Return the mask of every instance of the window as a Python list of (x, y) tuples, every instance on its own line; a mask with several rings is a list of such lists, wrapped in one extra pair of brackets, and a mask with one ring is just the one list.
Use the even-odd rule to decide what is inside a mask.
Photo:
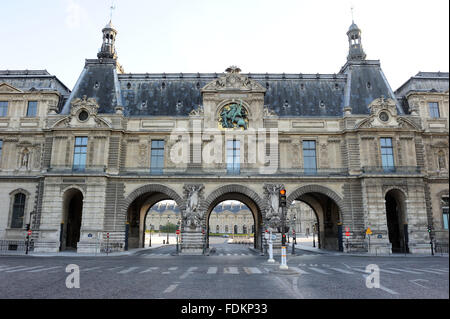
[(429, 105), (429, 109), (430, 117), (433, 118), (440, 118), (439, 108), (439, 104), (436, 102), (429, 102), (428, 105)]
[(316, 142), (314, 141), (303, 141), (303, 150), (304, 166), (304, 170), (305, 174), (312, 174), (316, 173), (317, 169), (316, 162)]
[(164, 140), (152, 140), (151, 149), (151, 174), (159, 175), (163, 173), (164, 163)]
[(382, 166), (385, 172), (386, 171), (394, 171), (395, 168), (394, 163), (393, 151), (392, 140), (391, 138), (381, 138), (380, 141), (381, 146)]
[(25, 207), (25, 203), (26, 195), (22, 193), (19, 193), (14, 196), (13, 209), (11, 224), (11, 228), (22, 228), (23, 226), (24, 213)]
[(216, 228), (216, 233), (219, 233), (220, 232), (219, 225), (217, 225)]
[(228, 140), (227, 143), (227, 173), (230, 174), (240, 174), (240, 141), (234, 140)]
[(225, 233), (229, 233), (229, 229), (227, 224), (225, 227)]
[(0, 101), (0, 117), (4, 117), (8, 115), (8, 102), (6, 101)]
[(448, 230), (449, 212), (449, 195), (443, 195), (441, 199), (442, 212), (443, 216), (443, 228), (447, 230)]
[(75, 140), (74, 155), (73, 166), (73, 170), (76, 171), (84, 171), (84, 170), (86, 166), (86, 161), (87, 147), (88, 137), (76, 137)]
[(36, 117), (37, 113), (37, 101), (30, 101), (28, 102), (27, 115), (25, 116), (30, 117)]

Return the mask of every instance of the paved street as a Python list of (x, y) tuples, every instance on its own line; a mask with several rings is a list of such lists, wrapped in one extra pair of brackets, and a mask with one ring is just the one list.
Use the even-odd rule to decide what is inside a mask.
[[(298, 251), (299, 255), (294, 256), (288, 255), (288, 267), (297, 274), (286, 275), (277, 273), (279, 262), (274, 265), (267, 263), (267, 258), (249, 249), (247, 245), (227, 244), (223, 241), (211, 245), (217, 250), (209, 256), (174, 256), (175, 246), (170, 246), (138, 251), (134, 254), (121, 256), (81, 257), (62, 256), (54, 257), (20, 256), (0, 256), (0, 298), (93, 298), (198, 299), (294, 299), (307, 298), (322, 299), (333, 298), (358, 299), (449, 298), (449, 266), (448, 257), (365, 257), (316, 254), (305, 251)], [(380, 270), (380, 288), (366, 288), (366, 267), (371, 264), (376, 264)], [(69, 274), (65, 268), (70, 264), (78, 265), (80, 269), (80, 288), (67, 289), (65, 280)], [(280, 256), (275, 256), (276, 262), (280, 260)]]

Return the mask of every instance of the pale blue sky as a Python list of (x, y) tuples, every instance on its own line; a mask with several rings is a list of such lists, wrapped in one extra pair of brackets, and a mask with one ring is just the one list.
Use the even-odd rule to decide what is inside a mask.
[[(270, 0), (167, 0), (163, 1), (115, 0), (116, 9), (113, 14), (113, 23), (119, 32), (116, 43), (119, 60), (126, 72), (136, 73), (223, 72), (229, 65), (238, 65), (244, 73), (337, 73), (345, 62), (348, 51), (347, 31), (351, 23), (351, 6), (353, 3), (355, 21), (362, 30), (362, 42), (368, 59), (380, 60), (384, 72), (394, 90), (419, 71), (449, 71), (449, 0), (379, 0), (375, 1), (359, 0)], [(72, 89), (83, 68), (85, 58), (95, 58), (101, 43), (101, 30), (109, 20), (111, 0), (0, 0), (0, 69), (46, 69), (56, 76)]]

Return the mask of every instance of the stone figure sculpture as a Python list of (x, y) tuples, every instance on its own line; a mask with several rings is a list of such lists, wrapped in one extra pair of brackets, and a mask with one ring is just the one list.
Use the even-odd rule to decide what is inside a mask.
[(185, 185), (184, 189), (187, 196), (187, 203), (185, 213), (183, 218), (184, 220), (184, 224), (189, 228), (194, 229), (200, 227), (202, 222), (203, 217), (203, 213), (199, 211), (200, 201), (200, 193), (204, 187), (203, 185)]
[(220, 112), (220, 117), (219, 122), (223, 128), (240, 128), (247, 129), (247, 115), (245, 110), (242, 106), (243, 102), (241, 100), (239, 105), (235, 103), (228, 106), (224, 107), (221, 113)]
[(284, 186), (273, 184), (265, 184), (264, 187), (267, 203), (266, 214), (267, 226), (273, 229), (277, 229), (280, 225), (281, 219), (281, 209), (279, 206), (279, 190)]

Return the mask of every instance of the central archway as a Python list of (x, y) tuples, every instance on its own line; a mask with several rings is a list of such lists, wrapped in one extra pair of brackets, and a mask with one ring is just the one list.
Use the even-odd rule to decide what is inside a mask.
[(262, 250), (262, 228), (265, 209), (264, 203), (257, 193), (249, 188), (241, 185), (232, 184), (221, 187), (212, 192), (202, 204), (200, 210), (205, 211), (204, 226), (206, 230), (205, 234), (207, 248), (209, 245), (209, 229), (207, 229), (209, 225), (209, 219), (212, 211), (219, 203), (230, 200), (234, 201), (238, 201), (246, 205), (252, 213), (254, 221), (254, 248)]
[(125, 240), (125, 250), (132, 248), (143, 248), (145, 241), (145, 222), (146, 216), (151, 207), (160, 201), (169, 200), (174, 200), (182, 212), (182, 210), (184, 203), (181, 197), (172, 189), (166, 186), (158, 184), (150, 184), (141, 187), (133, 191), (127, 198), (124, 203), (124, 208), (126, 209)]

